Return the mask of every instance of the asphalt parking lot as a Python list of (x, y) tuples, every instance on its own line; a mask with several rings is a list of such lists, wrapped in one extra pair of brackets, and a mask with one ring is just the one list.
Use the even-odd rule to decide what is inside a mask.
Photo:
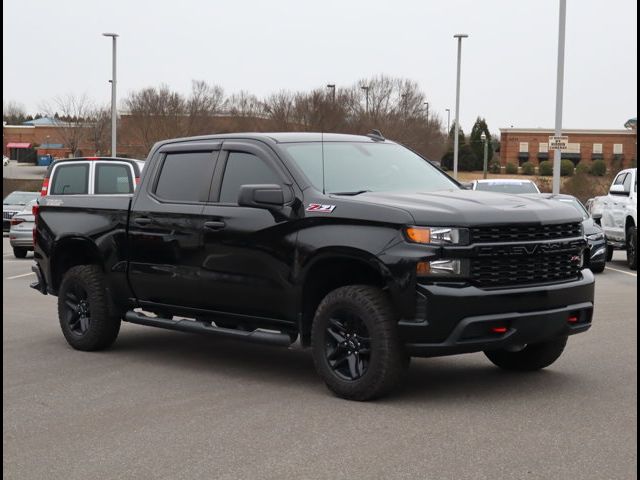
[(371, 403), (350, 402), (334, 398), (315, 374), (309, 352), (266, 347), (124, 324), (117, 342), (109, 352), (89, 353), (74, 351), (66, 344), (57, 324), (56, 299), (30, 290), (32, 257), (17, 261), (3, 238), (3, 473), (5, 479), (70, 479), (117, 478), (171, 479), (400, 478), (433, 479), (637, 479), (637, 276), (627, 268), (619, 252), (606, 271), (597, 277), (597, 307), (592, 330), (571, 339), (564, 356), (548, 370), (522, 376), (499, 371), (481, 354), (432, 359), (413, 359), (407, 385), (393, 397)]

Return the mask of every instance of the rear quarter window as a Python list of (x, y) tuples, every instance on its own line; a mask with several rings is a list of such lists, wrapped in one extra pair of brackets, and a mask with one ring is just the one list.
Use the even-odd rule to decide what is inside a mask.
[(61, 165), (54, 169), (52, 184), (49, 194), (56, 195), (88, 194), (89, 163), (82, 163), (81, 164)]
[(95, 194), (127, 194), (133, 192), (133, 181), (130, 166), (125, 164), (113, 164), (99, 163), (96, 165), (95, 182)]

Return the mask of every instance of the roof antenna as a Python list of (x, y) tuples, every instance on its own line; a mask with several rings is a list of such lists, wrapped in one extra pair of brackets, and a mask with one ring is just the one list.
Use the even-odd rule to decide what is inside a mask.
[(377, 129), (372, 129), (371, 132), (366, 135), (368, 137), (374, 140), (375, 141), (380, 141), (384, 142), (386, 140), (382, 133)]

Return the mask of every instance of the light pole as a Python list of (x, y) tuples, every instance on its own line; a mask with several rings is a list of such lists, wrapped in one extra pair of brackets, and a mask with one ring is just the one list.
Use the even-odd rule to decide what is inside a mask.
[(453, 36), (458, 39), (457, 58), (457, 70), (456, 93), (455, 129), (454, 140), (454, 169), (453, 176), (457, 181), (458, 175), (458, 171), (459, 137), (459, 114), (460, 92), (461, 64), (461, 58), (462, 38), (468, 38), (468, 34), (457, 34)]
[(366, 97), (366, 107), (365, 111), (368, 115), (369, 109), (369, 94), (370, 86), (361, 86), (361, 89), (365, 91)]
[[(556, 106), (555, 129), (555, 137), (561, 136), (562, 124), (563, 101), (564, 65), (565, 39), (566, 9), (566, 0), (560, 0), (559, 23), (558, 49), (557, 68)], [(554, 153), (553, 186), (553, 195), (560, 195), (561, 159), (561, 151), (555, 148)]]
[(449, 136), (450, 132), (450, 109), (447, 108), (446, 110), (447, 114), (447, 136)]
[(426, 107), (426, 119), (427, 127), (429, 124), (429, 102), (424, 102), (424, 104)]
[(117, 156), (117, 140), (116, 136), (117, 134), (117, 120), (116, 97), (116, 67), (117, 63), (116, 48), (116, 40), (119, 34), (113, 33), (104, 33), (101, 35), (112, 38), (112, 73), (111, 86), (112, 90), (111, 107), (111, 156), (113, 157)]
[(487, 180), (488, 172), (488, 146), (487, 137), (484, 131), (481, 135), (481, 139), (483, 143), (484, 151), (483, 173), (483, 178)]
[(335, 99), (336, 89), (335, 91), (336, 87), (335, 84), (327, 84), (327, 86), (326, 87), (332, 90), (332, 102), (335, 103)]

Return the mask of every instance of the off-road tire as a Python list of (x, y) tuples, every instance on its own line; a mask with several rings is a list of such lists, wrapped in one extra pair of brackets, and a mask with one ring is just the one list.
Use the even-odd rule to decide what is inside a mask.
[(627, 235), (626, 239), (627, 243), (627, 261), (628, 265), (631, 270), (637, 270), (637, 227), (632, 225), (627, 231)]
[[(397, 329), (397, 319), (386, 293), (376, 287), (364, 285), (354, 285), (339, 288), (329, 293), (321, 302), (316, 312), (312, 327), (311, 341), (314, 363), (317, 371), (331, 391), (337, 396), (351, 400), (364, 401), (382, 397), (398, 386), (404, 379), (410, 360), (399, 339)], [(370, 353), (369, 362), (365, 372), (359, 379), (347, 380), (339, 376), (330, 365), (326, 355), (327, 330), (331, 317), (338, 311), (347, 311), (358, 316), (366, 327), (370, 340)]]
[(484, 352), (491, 362), (502, 369), (514, 371), (536, 371), (547, 367), (554, 363), (562, 354), (567, 342), (567, 336), (544, 342), (526, 345), (524, 349), (516, 352), (508, 351), (503, 349), (486, 351)]
[[(109, 298), (102, 270), (97, 265), (82, 265), (70, 268), (64, 275), (58, 294), (58, 309), (59, 319), (62, 331), (68, 343), (75, 349), (85, 351), (94, 351), (104, 349), (112, 345), (118, 336), (121, 320)], [(84, 333), (78, 333), (73, 331), (68, 319), (72, 309), (67, 302), (69, 290), (75, 288), (80, 288), (86, 292), (86, 302), (91, 315), (88, 327)]]

